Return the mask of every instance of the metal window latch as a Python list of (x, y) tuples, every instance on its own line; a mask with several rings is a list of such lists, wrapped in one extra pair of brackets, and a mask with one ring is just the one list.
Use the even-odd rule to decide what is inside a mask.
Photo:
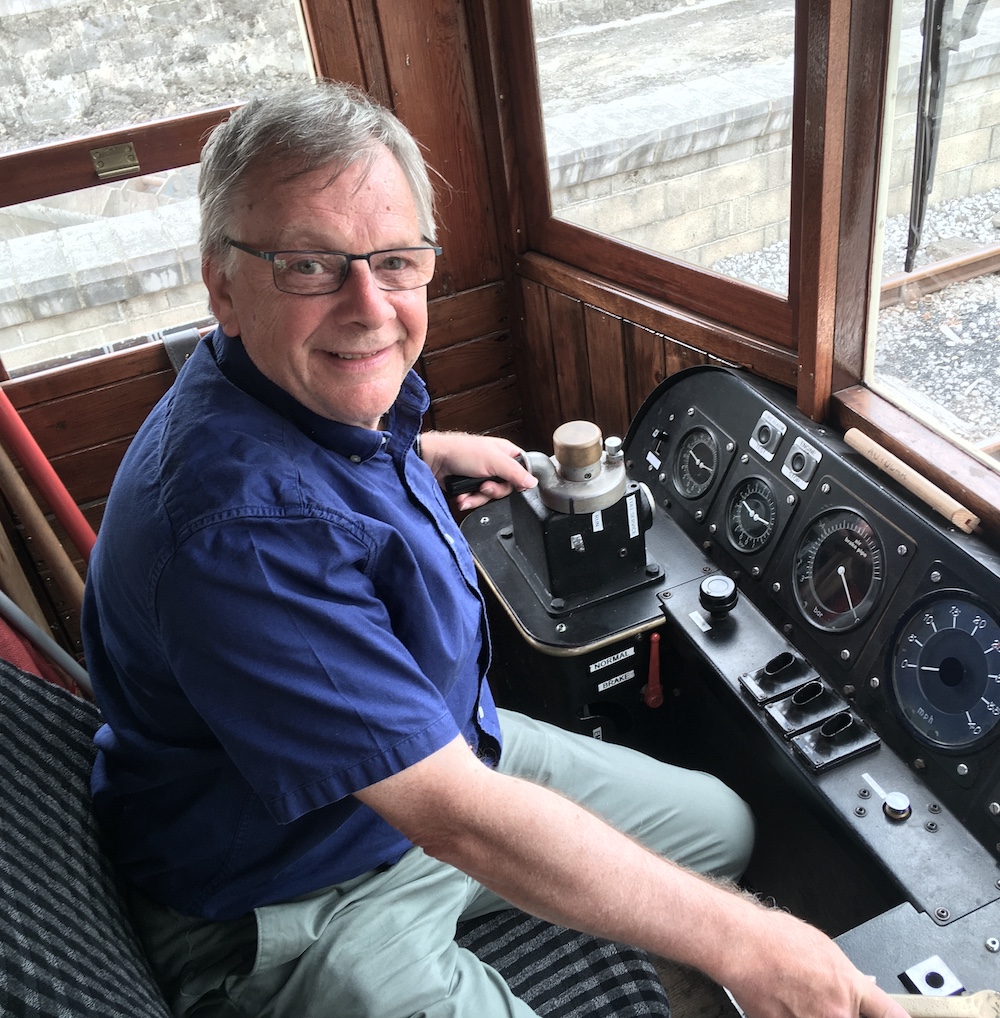
[(98, 178), (103, 181), (140, 173), (141, 171), (137, 155), (132, 141), (122, 144), (101, 148), (92, 149), (90, 153)]

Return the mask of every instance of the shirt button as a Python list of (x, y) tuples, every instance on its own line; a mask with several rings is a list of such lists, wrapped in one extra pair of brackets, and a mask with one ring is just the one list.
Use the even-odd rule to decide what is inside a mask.
[(484, 713), (485, 715), (484, 709), (480, 706), (478, 709), (478, 717), (481, 721), (484, 717)]
[(362, 460), (361, 456), (357, 454), (353, 454), (349, 457), (350, 461), (356, 464), (361, 462)]

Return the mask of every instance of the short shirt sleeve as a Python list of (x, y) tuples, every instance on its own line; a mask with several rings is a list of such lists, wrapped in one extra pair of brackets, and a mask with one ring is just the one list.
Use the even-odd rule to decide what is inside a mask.
[(454, 697), (469, 697), (479, 683), (458, 680), (476, 671), (480, 636), (469, 615), (440, 590), (430, 590), (404, 542), (394, 540), (390, 528), (376, 540), (349, 516), (330, 512), (316, 515), (211, 520), (186, 539), (163, 570), (155, 593), (165, 656), (190, 703), (277, 821), (282, 824), (408, 767), (448, 743), (460, 733), (455, 717), (470, 716), (476, 705), (452, 703)]

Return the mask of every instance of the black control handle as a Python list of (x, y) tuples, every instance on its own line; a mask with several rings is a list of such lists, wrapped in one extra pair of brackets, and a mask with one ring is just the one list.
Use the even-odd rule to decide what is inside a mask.
[(474, 477), (463, 475), (447, 475), (443, 480), (442, 485), (445, 492), (450, 498), (458, 495), (477, 491), (484, 482), (491, 481), (502, 483), (507, 483), (504, 479), (496, 475), (488, 477)]

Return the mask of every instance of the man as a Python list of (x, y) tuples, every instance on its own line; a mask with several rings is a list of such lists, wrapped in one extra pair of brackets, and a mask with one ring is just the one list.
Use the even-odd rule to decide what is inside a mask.
[(531, 1013), (489, 968), (454, 944), (455, 922), (511, 903), (556, 922), (631, 943), (698, 967), (732, 990), (753, 1018), (898, 1018), (901, 1013), (821, 934), (697, 874), (736, 878), (749, 857), (753, 825), (745, 806), (717, 781), (496, 710), (485, 679), (490, 647), (473, 562), (434, 480), (448, 473), (501, 478), (462, 498), (465, 509), (532, 484), (508, 441), (430, 432), (417, 439), (428, 395), (412, 369), (426, 339), (426, 292), (436, 254), (430, 185), (417, 146), (394, 117), (347, 88), (320, 85), (248, 104), (212, 135), (203, 154), (201, 182), (203, 273), (220, 327), (195, 353), (131, 445), (115, 483), (90, 569), (83, 620), (88, 661), (105, 717), (93, 779), (95, 805), (161, 983), (176, 1015), (526, 1016)]

